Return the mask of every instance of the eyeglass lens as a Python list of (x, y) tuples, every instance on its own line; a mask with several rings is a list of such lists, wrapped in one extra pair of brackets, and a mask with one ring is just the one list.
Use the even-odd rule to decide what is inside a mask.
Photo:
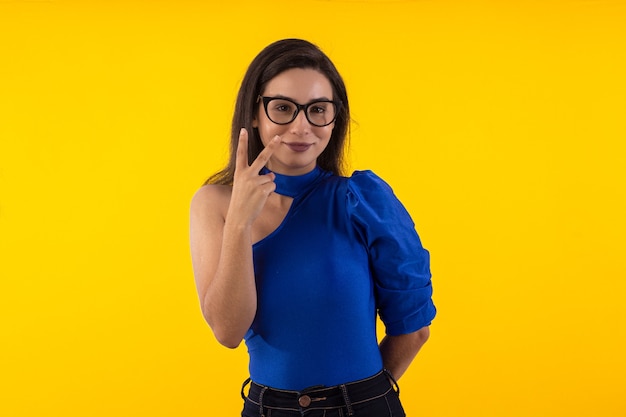
[[(277, 98), (268, 101), (266, 107), (266, 112), (269, 119), (273, 122), (279, 124), (287, 124), (295, 119), (299, 110), (297, 104), (285, 99)], [(320, 127), (328, 125), (334, 121), (336, 114), (336, 108), (334, 102), (325, 101), (321, 101), (307, 104), (304, 110), (308, 121), (312, 124)]]

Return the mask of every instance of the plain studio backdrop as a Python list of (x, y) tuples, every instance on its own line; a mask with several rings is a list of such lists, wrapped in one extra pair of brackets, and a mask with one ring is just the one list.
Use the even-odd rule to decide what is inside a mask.
[(240, 383), (248, 376), (245, 345), (233, 351), (219, 346), (201, 316), (193, 280), (188, 245), (188, 214), (190, 198), (206, 177), (224, 164), (235, 95), (248, 63), (266, 44), (285, 37), (305, 38), (318, 44), (334, 61), (346, 80), (353, 114), (350, 169), (372, 169), (389, 183), (412, 214), (425, 246), (431, 251), (435, 303), (439, 310), (429, 341), (401, 382), (404, 403), (410, 417), (574, 417), (626, 415), (626, 305), (625, 228), (626, 1), (322, 1), (113, 1), (0, 1), (0, 416), (237, 416), (241, 408)]

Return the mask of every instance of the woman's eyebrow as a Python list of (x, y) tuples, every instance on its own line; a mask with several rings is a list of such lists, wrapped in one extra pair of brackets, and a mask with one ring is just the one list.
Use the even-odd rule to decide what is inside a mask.
[[(286, 99), (294, 102), (299, 104), (296, 100), (290, 97), (284, 95), (278, 94), (276, 95), (268, 95), (267, 97), (277, 98), (282, 99)], [(320, 101), (332, 101), (331, 99), (325, 96), (321, 96), (323, 97), (312, 98), (314, 99), (309, 100), (306, 104), (312, 103)]]

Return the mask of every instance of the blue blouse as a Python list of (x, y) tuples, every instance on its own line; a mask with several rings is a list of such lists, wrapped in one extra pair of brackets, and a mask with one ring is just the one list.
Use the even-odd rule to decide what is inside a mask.
[(376, 316), (378, 312), (389, 336), (410, 333), (430, 324), (436, 313), (431, 297), (432, 293), (429, 254), (422, 246), (412, 220), (389, 186), (371, 171), (357, 171), (349, 178), (336, 176), (317, 168), (302, 176), (287, 176), (276, 174), (277, 193), (293, 197), (293, 202), (285, 218), (276, 230), (253, 246), (254, 265), (258, 300), (256, 317), (245, 338), (250, 358), (249, 368), (252, 381), (279, 389), (298, 390), (315, 385), (332, 386), (369, 377), (380, 371), (383, 367), (376, 334)]

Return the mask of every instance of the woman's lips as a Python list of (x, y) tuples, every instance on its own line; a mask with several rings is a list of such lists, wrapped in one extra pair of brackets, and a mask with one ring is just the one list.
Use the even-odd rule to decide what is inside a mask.
[(289, 147), (292, 151), (299, 152), (304, 152), (308, 150), (313, 144), (309, 143), (301, 143), (297, 142), (289, 143), (284, 142), (285, 145)]

